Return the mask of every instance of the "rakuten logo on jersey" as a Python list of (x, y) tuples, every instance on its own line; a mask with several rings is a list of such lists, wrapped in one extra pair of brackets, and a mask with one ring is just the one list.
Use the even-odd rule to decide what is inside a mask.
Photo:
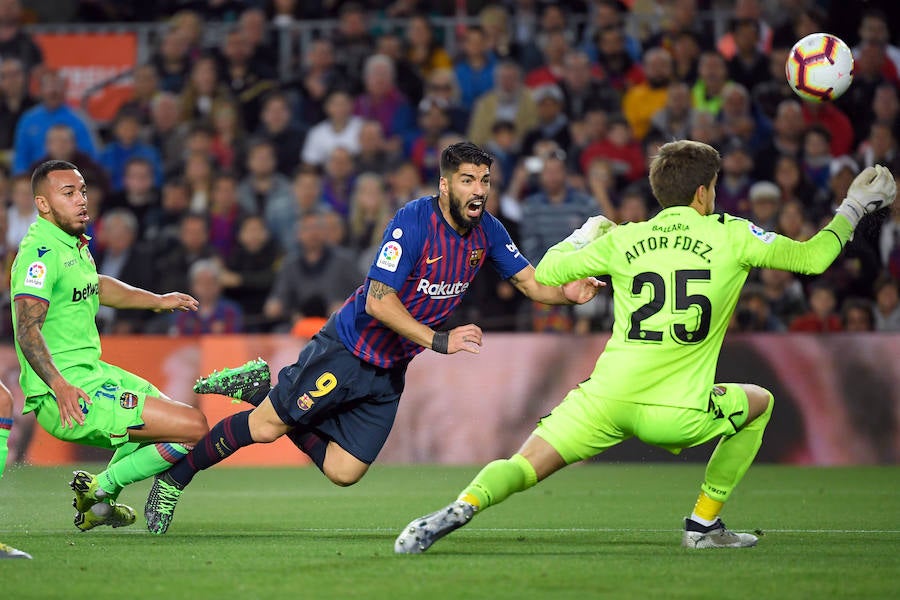
[(455, 282), (449, 283), (442, 281), (437, 283), (433, 283), (428, 280), (423, 278), (419, 282), (415, 291), (428, 295), (433, 299), (444, 299), (456, 297), (464, 293), (469, 286), (469, 282)]

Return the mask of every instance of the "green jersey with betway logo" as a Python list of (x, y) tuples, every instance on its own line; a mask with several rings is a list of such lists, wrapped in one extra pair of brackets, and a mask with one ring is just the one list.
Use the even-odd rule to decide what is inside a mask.
[(536, 279), (543, 284), (558, 285), (592, 275), (610, 275), (614, 292), (614, 325), (612, 334), (591, 375), (581, 388), (594, 396), (638, 403), (706, 410), (714, 380), (719, 351), (746, 277), (752, 267), (765, 267), (803, 273), (819, 273), (830, 265), (852, 234), (852, 225), (838, 214), (823, 230), (804, 243), (762, 229), (747, 220), (721, 214), (703, 216), (688, 206), (666, 208), (650, 221), (619, 226), (578, 251), (565, 240), (552, 247), (537, 266)]
[[(101, 353), (100, 339), (95, 320), (99, 305), (99, 278), (94, 261), (87, 246), (87, 236), (73, 237), (45, 219), (39, 218), (30, 227), (20, 246), (12, 268), (10, 285), (13, 301), (12, 320), (15, 331), (18, 327), (16, 315), (15, 298), (30, 297), (49, 304), (46, 319), (41, 330), (55, 365), (72, 385), (84, 385), (85, 375), (97, 368)], [(29, 365), (17, 342), (16, 349), (21, 369), (20, 383), (26, 399), (25, 412), (32, 410), (27, 398), (45, 394), (51, 391)]]

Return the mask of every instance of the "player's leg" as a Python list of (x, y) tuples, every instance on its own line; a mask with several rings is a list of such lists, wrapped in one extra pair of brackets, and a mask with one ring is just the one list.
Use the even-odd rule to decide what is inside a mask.
[(13, 423), (13, 399), (12, 395), (6, 386), (0, 382), (0, 478), (2, 478), (7, 460), (8, 452), (8, 441)]
[(542, 419), (533, 433), (515, 455), (508, 459), (494, 461), (485, 466), (459, 495), (456, 501), (440, 510), (415, 520), (409, 524), (395, 541), (395, 553), (422, 553), (442, 537), (468, 523), (476, 513), (501, 502), (513, 494), (529, 489), (566, 465), (595, 455), (631, 436), (616, 424), (616, 415), (607, 414), (596, 399), (590, 399), (581, 388), (575, 388), (550, 414)]
[(244, 401), (254, 406), (258, 406), (267, 396), (271, 388), (271, 376), (268, 364), (262, 358), (257, 358), (237, 367), (214, 371), (210, 374), (197, 380), (193, 387), (194, 392), (200, 394), (217, 394)]
[(771, 417), (774, 401), (772, 393), (756, 385), (733, 385), (719, 386), (727, 391), (723, 395), (711, 395), (713, 420), (733, 429), (724, 432), (707, 465), (704, 481), (691, 515), (685, 522), (684, 546), (694, 548), (721, 547), (748, 547), (756, 544), (757, 538), (750, 534), (729, 532), (718, 517), (725, 503), (752, 463), (760, 446), (765, 428)]

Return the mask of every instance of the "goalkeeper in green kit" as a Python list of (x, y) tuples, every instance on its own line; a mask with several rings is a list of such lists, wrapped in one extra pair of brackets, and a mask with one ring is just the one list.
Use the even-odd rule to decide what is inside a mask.
[(511, 459), (490, 462), (449, 506), (411, 522), (395, 540), (396, 553), (421, 553), (445, 535), (469, 522), (473, 515), (531, 487), (566, 465), (590, 458), (633, 436), (674, 453), (715, 439), (719, 442), (709, 461), (692, 514), (684, 520), (682, 545), (689, 548), (731, 548), (755, 546), (756, 536), (727, 529), (718, 514), (756, 456), (775, 401), (770, 391), (751, 384), (714, 383), (718, 353), (745, 279), (753, 266), (811, 274), (822, 273), (841, 252), (862, 217), (893, 203), (897, 187), (890, 171), (882, 166), (869, 167), (857, 176), (831, 222), (807, 242), (798, 242), (762, 229), (747, 220), (713, 212), (720, 156), (713, 147), (689, 140), (664, 144), (650, 166), (650, 184), (663, 210), (650, 221), (618, 226), (602, 217), (593, 217), (571, 235), (550, 249), (536, 268), (536, 280), (545, 285), (558, 285), (591, 275), (610, 274), (615, 295), (615, 321), (612, 334), (589, 379), (577, 385), (549, 415), (541, 419), (531, 436)]

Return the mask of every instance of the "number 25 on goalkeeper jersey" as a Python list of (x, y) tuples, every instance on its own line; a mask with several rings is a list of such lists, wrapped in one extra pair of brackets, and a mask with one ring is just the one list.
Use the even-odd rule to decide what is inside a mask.
[(590, 379), (582, 384), (585, 391), (597, 397), (648, 404), (707, 410), (709, 391), (714, 382), (718, 353), (744, 283), (751, 267), (764, 267), (804, 273), (820, 273), (836, 258), (853, 231), (849, 221), (839, 215), (807, 242), (798, 242), (772, 232), (766, 232), (749, 221), (724, 214), (702, 215), (687, 205), (666, 208), (650, 221), (619, 226), (580, 250), (564, 240), (551, 248), (537, 267), (536, 279), (545, 285), (558, 285), (589, 275), (611, 275), (613, 289), (615, 321), (611, 338), (597, 361)]

